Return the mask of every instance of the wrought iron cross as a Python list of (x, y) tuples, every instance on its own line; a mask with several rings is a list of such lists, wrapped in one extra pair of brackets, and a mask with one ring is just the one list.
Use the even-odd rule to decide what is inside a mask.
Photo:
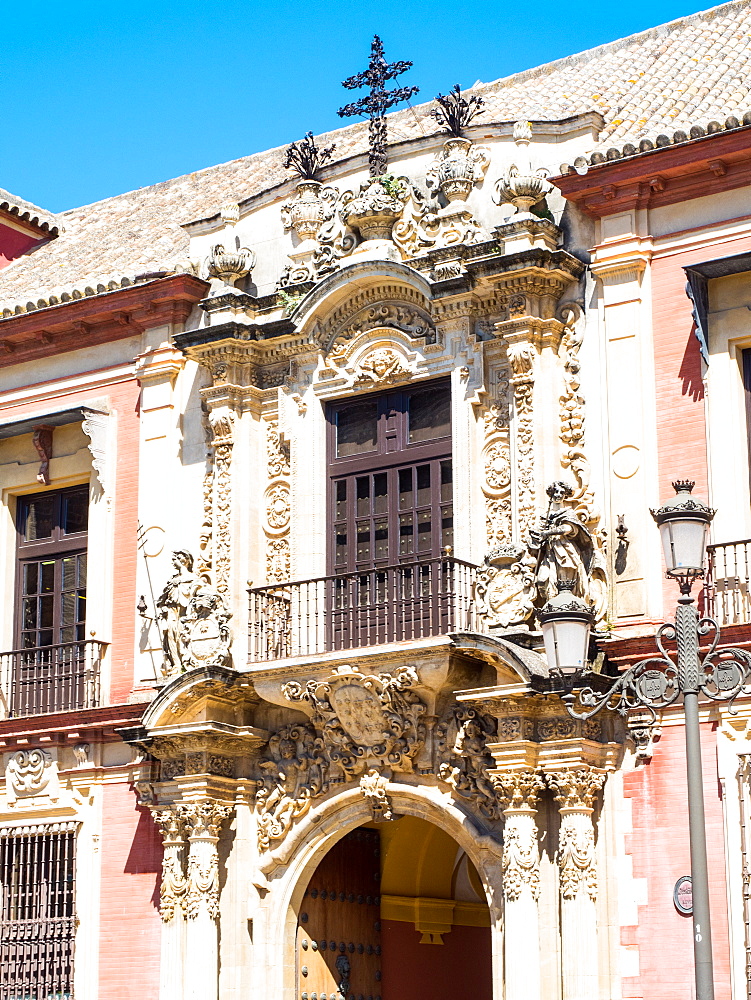
[(342, 85), (347, 89), (355, 89), (366, 86), (371, 89), (368, 95), (339, 109), (337, 114), (341, 117), (364, 115), (369, 116), (369, 172), (371, 177), (379, 177), (387, 172), (387, 128), (385, 118), (386, 111), (402, 101), (406, 101), (420, 90), (417, 86), (386, 90), (384, 84), (412, 67), (411, 61), (386, 62), (381, 38), (375, 34), (372, 43), (368, 69), (345, 80)]

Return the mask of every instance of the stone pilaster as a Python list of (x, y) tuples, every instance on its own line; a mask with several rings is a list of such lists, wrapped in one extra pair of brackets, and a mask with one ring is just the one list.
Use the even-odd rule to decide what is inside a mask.
[(502, 865), (505, 908), (504, 934), (506, 1000), (540, 1000), (540, 959), (538, 902), (540, 893), (540, 861), (537, 834), (536, 813), (537, 797), (544, 784), (540, 775), (530, 769), (498, 773), (493, 776), (493, 783), (505, 817), (503, 858)]
[(185, 895), (187, 882), (184, 871), (185, 859), (185, 844), (184, 825), (176, 806), (153, 811), (154, 818), (162, 833), (163, 843), (162, 877), (160, 892), (160, 910), (162, 922), (160, 977), (160, 1000), (183, 1000), (183, 974), (185, 939)]
[(596, 1000), (599, 994), (596, 903), (597, 893), (597, 874), (592, 816), (594, 799), (605, 783), (606, 772), (585, 766), (546, 772), (546, 779), (558, 802), (561, 820), (558, 855), (560, 899), (561, 907), (562, 1000)]
[(221, 822), (230, 815), (233, 806), (211, 800), (180, 804), (179, 813), (188, 830), (189, 848), (185, 894), (187, 917), (185, 976), (185, 1000), (218, 1000), (218, 926), (219, 904), (219, 867), (217, 847)]

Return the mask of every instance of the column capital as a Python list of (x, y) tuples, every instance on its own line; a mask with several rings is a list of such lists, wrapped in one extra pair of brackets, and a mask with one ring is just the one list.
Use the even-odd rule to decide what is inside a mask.
[(184, 870), (185, 827), (177, 804), (163, 808), (151, 810), (155, 821), (161, 830), (163, 841), (162, 875), (160, 889), (160, 915), (165, 924), (171, 923), (175, 917), (182, 915), (187, 887), (187, 881)]
[(545, 771), (546, 782), (553, 792), (562, 814), (571, 811), (591, 813), (596, 795), (602, 788), (607, 777), (607, 771), (586, 766)]
[(490, 775), (497, 798), (502, 809), (507, 816), (510, 812), (523, 811), (535, 811), (539, 794), (545, 787), (545, 783), (541, 774), (533, 770), (500, 771)]
[(183, 802), (177, 807), (180, 818), (187, 826), (189, 841), (202, 840), (217, 841), (219, 836), (219, 829), (224, 819), (230, 816), (235, 806), (231, 804), (209, 799), (192, 802)]

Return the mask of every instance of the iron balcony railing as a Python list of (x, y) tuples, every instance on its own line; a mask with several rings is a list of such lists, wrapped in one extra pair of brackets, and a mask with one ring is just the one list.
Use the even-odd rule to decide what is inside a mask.
[(0, 684), (6, 715), (10, 717), (28, 716), (97, 707), (100, 702), (100, 667), (106, 644), (95, 640), (86, 640), (49, 646), (15, 650), (0, 653)]
[(720, 626), (751, 622), (751, 600), (749, 594), (749, 584), (751, 580), (751, 539), (708, 546), (708, 572), (705, 580), (704, 597), (704, 613), (713, 616)]
[(452, 631), (475, 628), (473, 598), (476, 567), (467, 562), (449, 556), (296, 582), (268, 585), (250, 590), (250, 663), (436, 636)]

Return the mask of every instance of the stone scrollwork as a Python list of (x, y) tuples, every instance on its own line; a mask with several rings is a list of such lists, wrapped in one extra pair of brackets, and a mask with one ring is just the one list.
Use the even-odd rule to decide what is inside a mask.
[(535, 522), (534, 439), (534, 389), (536, 348), (525, 340), (508, 345), (508, 356), (512, 374), (510, 379), (513, 391), (515, 418), (516, 483), (518, 528), (520, 537), (524, 538)]
[(214, 518), (213, 561), (214, 579), (217, 590), (226, 598), (229, 594), (229, 583), (231, 560), (230, 524), (231, 520), (232, 453), (234, 438), (234, 415), (231, 411), (221, 412), (211, 411), (209, 418), (212, 435), (211, 447), (214, 455)]
[(405, 665), (392, 674), (364, 675), (356, 668), (344, 666), (334, 672), (327, 681), (310, 680), (305, 686), (296, 681), (290, 681), (282, 687), (283, 695), (291, 702), (307, 702), (312, 710), (312, 722), (317, 731), (321, 732), (327, 758), (331, 764), (337, 765), (348, 779), (358, 776), (369, 766), (376, 765), (408, 772), (413, 770), (414, 760), (424, 744), (425, 728), (422, 718), (427, 707), (412, 689), (419, 681), (415, 668)]
[(30, 796), (44, 793), (53, 774), (53, 763), (51, 755), (47, 750), (37, 748), (26, 750), (19, 750), (11, 755), (6, 768), (6, 779), (16, 797)]
[(424, 745), (425, 729), (422, 719), (426, 707), (411, 688), (419, 682), (414, 668), (406, 665), (393, 674), (365, 675), (355, 668), (341, 667), (326, 681), (311, 680), (305, 684), (292, 680), (282, 687), (283, 694), (291, 702), (305, 702), (312, 711), (311, 723), (296, 723), (283, 727), (271, 738), (266, 756), (258, 765), (262, 776), (256, 796), (259, 850), (266, 851), (286, 836), (294, 823), (308, 812), (314, 800), (328, 791), (331, 782), (361, 778), (360, 789), (370, 804), (374, 817), (385, 820), (390, 818), (391, 808), (385, 792), (387, 780), (384, 770), (412, 771), (415, 759)]
[(289, 535), (291, 518), (290, 471), (290, 456), (289, 445), (279, 432), (278, 423), (272, 420), (268, 423), (266, 433), (268, 485), (264, 495), (264, 532), (266, 536), (266, 574), (268, 582), (282, 582), (289, 579), (290, 569), (290, 556)]
[(289, 255), (291, 263), (287, 265), (278, 283), (280, 288), (308, 281), (316, 281), (337, 269), (341, 259), (351, 253), (356, 244), (356, 237), (343, 223), (337, 210), (340, 194), (336, 186), (324, 186), (316, 179), (303, 179), (296, 185), (296, 197), (282, 205), (282, 219), (285, 230), (293, 229), (301, 242)]
[(292, 724), (281, 729), (270, 739), (267, 755), (259, 764), (263, 778), (256, 794), (259, 851), (269, 850), (273, 842), (284, 838), (294, 823), (308, 811), (314, 799), (327, 791), (329, 763), (324, 752), (324, 743), (310, 724)]
[(495, 766), (486, 744), (496, 738), (497, 724), (494, 718), (470, 708), (457, 708), (436, 728), (437, 771), (439, 778), (449, 784), (457, 796), (467, 801), (488, 819), (497, 819), (500, 815), (496, 795), (487, 771)]
[(411, 190), (411, 185), (407, 177), (395, 178), (383, 176), (370, 178), (361, 184), (359, 192), (347, 191), (341, 196), (339, 203), (339, 214), (344, 224), (359, 231), (364, 241), (377, 240), (390, 240), (395, 222), (401, 215)]

